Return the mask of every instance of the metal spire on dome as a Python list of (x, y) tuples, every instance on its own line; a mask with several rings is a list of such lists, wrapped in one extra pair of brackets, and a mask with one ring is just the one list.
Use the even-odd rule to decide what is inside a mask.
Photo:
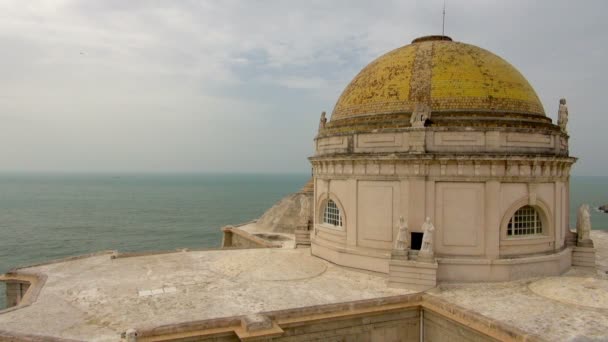
[(446, 0), (444, 0), (443, 6), (443, 10), (442, 27), (442, 36), (445, 36), (445, 18)]

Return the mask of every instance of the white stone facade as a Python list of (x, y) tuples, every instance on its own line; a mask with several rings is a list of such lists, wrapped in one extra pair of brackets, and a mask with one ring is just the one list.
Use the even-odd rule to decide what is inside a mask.
[[(320, 136), (316, 139), (317, 153), (312, 157), (315, 191), (315, 228), (312, 238), (313, 254), (341, 265), (388, 273), (391, 250), (398, 233), (399, 216), (406, 218), (410, 231), (421, 233), (421, 227), (426, 217), (430, 217), (435, 226), (434, 249), (439, 266), (437, 276), (439, 281), (501, 281), (531, 276), (560, 274), (570, 266), (571, 253), (565, 252), (569, 218), (569, 172), (575, 159), (568, 156), (567, 135), (557, 130), (542, 130), (493, 128), (457, 129), (429, 128), (404, 128), (394, 132), (358, 132), (333, 136)], [(508, 236), (507, 227), (515, 212), (525, 206), (530, 206), (538, 212), (543, 233), (523, 236)], [(342, 217), (342, 227), (323, 224), (324, 208), (329, 198), (339, 206)]]

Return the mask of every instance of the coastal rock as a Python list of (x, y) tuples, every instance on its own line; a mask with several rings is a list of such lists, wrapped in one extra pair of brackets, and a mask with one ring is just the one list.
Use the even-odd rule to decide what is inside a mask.
[(313, 196), (312, 179), (298, 192), (286, 196), (265, 212), (257, 221), (257, 230), (262, 231), (293, 234), (298, 226), (307, 225), (309, 221), (312, 222)]
[(599, 210), (600, 210), (606, 213), (608, 213), (608, 204), (606, 204), (601, 206), (600, 205)]
[(310, 230), (313, 219), (313, 198), (314, 188), (312, 178), (304, 187), (297, 192), (284, 197), (264, 213), (259, 219), (236, 226), (226, 226), (222, 228), (224, 235), (222, 241), (222, 247), (258, 248), (263, 247), (272, 247), (293, 248), (299, 245), (310, 246)]

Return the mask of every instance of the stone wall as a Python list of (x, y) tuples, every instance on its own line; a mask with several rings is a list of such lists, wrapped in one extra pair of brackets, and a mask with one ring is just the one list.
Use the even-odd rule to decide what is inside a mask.
[(322, 321), (312, 324), (298, 325), (283, 328), (284, 332), (282, 336), (273, 339), (273, 341), (309, 341), (313, 340), (322, 341), (395, 341), (412, 342), (420, 340), (420, 317), (419, 310), (415, 308), (393, 313), (378, 314), (342, 320), (332, 320)]
[(263, 248), (278, 247), (272, 243), (243, 231), (235, 227), (228, 226), (223, 228), (222, 229), (223, 235), (222, 248)]
[(517, 154), (519, 153), (552, 154), (563, 156), (568, 156), (568, 141), (566, 136), (558, 130), (552, 129), (539, 130), (521, 129), (504, 129), (498, 130), (478, 129), (474, 130), (470, 127), (448, 128), (434, 127), (423, 130), (414, 130), (377, 133), (363, 133), (320, 137), (316, 139), (316, 152), (318, 156), (340, 153), (399, 153), (415, 151), (437, 153), (503, 153)]
[(6, 284), (6, 307), (8, 308), (13, 307), (19, 305), (29, 287), (29, 283), (22, 282), (8, 281)]
[[(259, 341), (283, 341), (287, 342), (306, 341), (335, 341), (370, 342), (376, 341), (417, 342), (421, 341), (430, 342), (478, 342), (499, 341), (499, 340), (434, 312), (416, 307), (413, 307), (397, 311), (376, 313), (349, 318), (331, 319), (332, 318), (289, 324), (282, 324), (280, 328), (276, 328), (277, 332), (272, 336), (256, 336), (255, 332), (240, 335), (235, 332), (224, 331), (200, 336), (193, 336), (174, 339), (175, 335), (171, 337), (171, 341), (209, 341), (222, 342), (252, 340)], [(512, 340), (517, 341), (522, 336), (513, 336)], [(134, 341), (147, 341), (145, 336)], [(155, 341), (163, 341), (156, 336)], [(422, 331), (420, 326), (422, 320)]]
[(428, 341), (473, 342), (488, 341), (539, 342), (543, 340), (537, 336), (529, 334), (502, 322), (493, 320), (433, 296), (416, 294), (406, 295), (359, 301), (289, 309), (248, 315), (227, 317), (209, 320), (188, 322), (138, 330), (131, 329), (123, 334), (123, 341), (294, 341), (394, 341), (399, 342)]
[[(397, 235), (399, 218), (404, 217), (411, 233), (422, 233), (422, 224), (428, 216), (435, 226), (434, 239), (434, 253), (439, 259), (438, 281), (506, 281), (528, 276), (546, 275), (548, 269), (554, 276), (562, 273), (561, 261), (557, 257), (549, 268), (540, 269), (536, 260), (528, 260), (535, 266), (519, 273), (519, 267), (502, 264), (497, 268), (513, 270), (499, 273), (479, 273), (481, 265), (495, 265), (498, 260), (516, 258), (521, 265), (523, 258), (558, 253), (564, 249), (569, 219), (569, 168), (573, 160), (566, 158), (543, 157), (533, 158), (489, 157), (459, 158), (408, 155), (382, 158), (328, 157), (322, 160), (313, 159), (315, 194), (314, 230), (311, 236), (312, 254), (340, 265), (387, 273), (389, 256)], [(508, 236), (508, 225), (515, 212), (525, 206), (531, 206), (539, 215), (542, 226), (542, 233), (516, 237)], [(326, 225), (322, 215), (329, 199), (339, 208), (342, 221), (340, 226)], [(441, 262), (456, 259), (456, 263)]]
[(256, 242), (240, 235), (232, 234), (231, 245), (227, 247), (246, 248), (263, 248), (265, 247)]
[(491, 337), (471, 329), (464, 325), (451, 320), (428, 310), (423, 310), (423, 337), (422, 341), (429, 342), (457, 342), (461, 341), (474, 342), (480, 342), (499, 341)]
[[(354, 342), (371, 341), (420, 342), (420, 310), (416, 307), (396, 312), (373, 314), (346, 319), (328, 319), (316, 320), (312, 322), (288, 324), (283, 324), (275, 336), (254, 337), (255, 331), (249, 335), (232, 332), (220, 332), (203, 336), (169, 339), (173, 341), (207, 341), (222, 342), (251, 340), (260, 341), (283, 341), (287, 342), (306, 341), (350, 341)], [(134, 341), (147, 341), (145, 336)], [(156, 341), (163, 341), (157, 337)]]

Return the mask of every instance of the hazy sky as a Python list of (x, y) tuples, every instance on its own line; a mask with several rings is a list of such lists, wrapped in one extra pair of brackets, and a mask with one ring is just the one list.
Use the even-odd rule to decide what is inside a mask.
[[(220, 0), (162, 1), (106, 0), (48, 1), (0, 1), (0, 171), (69, 171), (164, 172), (168, 171), (309, 172), (307, 157), (311, 155), (320, 112), (330, 112), (343, 88), (371, 60), (422, 35), (441, 33), (442, 0), (424, 1), (286, 1)], [(446, 33), (455, 40), (474, 44), (499, 54), (519, 69), (535, 88), (551, 118), (555, 121), (559, 97), (567, 97), (570, 112), (571, 154), (580, 158), (573, 172), (579, 175), (607, 175), (608, 120), (607, 99), (608, 1), (447, 0)]]

